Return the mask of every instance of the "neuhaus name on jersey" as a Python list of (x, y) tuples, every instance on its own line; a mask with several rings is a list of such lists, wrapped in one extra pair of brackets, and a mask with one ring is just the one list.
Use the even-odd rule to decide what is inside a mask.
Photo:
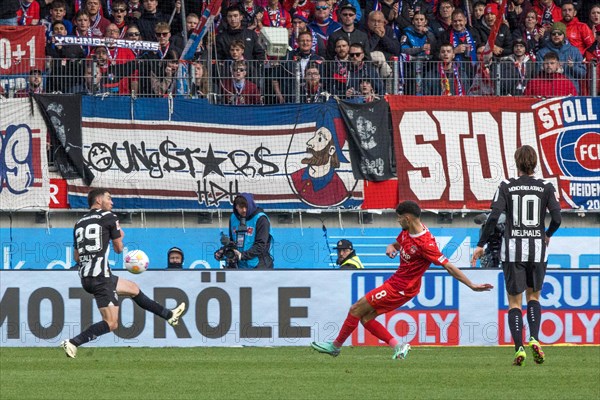
[(534, 229), (511, 229), (511, 236), (514, 237), (533, 237), (533, 238), (542, 236), (542, 231)]

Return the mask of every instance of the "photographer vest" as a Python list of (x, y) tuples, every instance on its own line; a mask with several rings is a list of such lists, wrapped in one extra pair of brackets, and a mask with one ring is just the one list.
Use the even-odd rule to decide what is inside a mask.
[[(260, 217), (264, 216), (270, 221), (269, 217), (263, 212), (259, 212), (252, 216), (252, 218), (246, 220), (245, 227), (246, 227), (245, 231), (240, 229), (240, 221), (233, 213), (230, 218), (230, 225), (233, 236), (233, 239), (239, 251), (242, 252), (249, 250), (253, 246), (256, 237), (255, 234), (257, 223)], [(238, 269), (249, 269), (256, 268), (260, 261), (259, 256), (251, 259), (238, 261)], [(267, 251), (272, 260), (274, 258), (272, 242), (272, 238), (269, 234), (268, 244), (267, 242), (268, 249)], [(238, 230), (240, 231), (238, 236)]]

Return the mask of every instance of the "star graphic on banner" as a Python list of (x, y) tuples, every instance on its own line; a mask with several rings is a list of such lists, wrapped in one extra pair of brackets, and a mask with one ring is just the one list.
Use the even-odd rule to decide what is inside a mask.
[(208, 149), (206, 157), (194, 157), (199, 161), (204, 164), (205, 167), (203, 173), (203, 178), (213, 172), (223, 177), (225, 177), (219, 166), (222, 163), (226, 160), (226, 157), (220, 158), (222, 157), (215, 157), (211, 144), (209, 144), (209, 149)]

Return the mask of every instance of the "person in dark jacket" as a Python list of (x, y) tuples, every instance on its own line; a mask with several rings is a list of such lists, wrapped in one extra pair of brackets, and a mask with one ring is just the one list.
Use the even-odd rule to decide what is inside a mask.
[(236, 6), (232, 6), (227, 11), (226, 15), (227, 23), (227, 27), (217, 35), (216, 43), (217, 53), (217, 59), (222, 60), (229, 59), (229, 51), (231, 42), (235, 40), (240, 40), (245, 43), (244, 56), (244, 60), (265, 60), (265, 51), (259, 43), (257, 32), (243, 27), (242, 22), (243, 18), (240, 9)]
[[(249, 193), (241, 193), (234, 199), (232, 212), (229, 223), (229, 240), (235, 244), (236, 249), (234, 251), (238, 269), (266, 269), (273, 268), (274, 264), (274, 259), (272, 254), (273, 248), (273, 239), (270, 233), (270, 221), (264, 210), (256, 205), (253, 195)], [(224, 256), (224, 249), (219, 249), (215, 254), (215, 258), (220, 261)]]

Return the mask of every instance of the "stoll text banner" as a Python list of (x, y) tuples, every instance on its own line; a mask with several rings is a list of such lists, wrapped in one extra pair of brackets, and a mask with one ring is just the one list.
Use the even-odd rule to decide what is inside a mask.
[(532, 145), (540, 157), (535, 175), (553, 183), (564, 209), (600, 210), (600, 98), (568, 97), (545, 100), (531, 98), (479, 97), (443, 98), (439, 97), (421, 98), (417, 101), (407, 96), (388, 97), (392, 114), (399, 198), (417, 200), (424, 208), (443, 209), (484, 209), (489, 207), (494, 194), (501, 181), (516, 175), (514, 152), (521, 145)]

